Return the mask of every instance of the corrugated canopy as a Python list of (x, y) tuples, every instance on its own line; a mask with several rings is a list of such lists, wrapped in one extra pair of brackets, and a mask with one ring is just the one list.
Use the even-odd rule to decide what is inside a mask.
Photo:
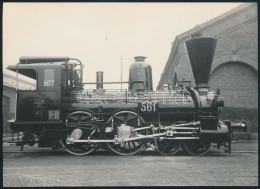
[(17, 69), (17, 66), (13, 65), (11, 65), (7, 67), (7, 69), (12, 71), (16, 72), (18, 68), (18, 73), (26, 76), (33, 79), (36, 79), (36, 72), (35, 70), (31, 68), (27, 68), (27, 69), (25, 68), (21, 69), (18, 67)]

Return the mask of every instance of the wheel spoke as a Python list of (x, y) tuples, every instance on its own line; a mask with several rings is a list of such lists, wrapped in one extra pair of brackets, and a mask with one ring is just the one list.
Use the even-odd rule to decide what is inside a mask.
[[(141, 123), (144, 123), (143, 119), (136, 114), (135, 112), (127, 111), (122, 111), (113, 115), (108, 121), (109, 124), (112, 124), (112, 119), (116, 117), (116, 121), (114, 121), (114, 128), (119, 127), (123, 124), (124, 124), (133, 128), (139, 127), (138, 126), (138, 118)], [(113, 143), (107, 143), (107, 146), (114, 152), (121, 155), (133, 155), (138, 153), (144, 148), (145, 144), (141, 141), (137, 142), (138, 145), (136, 145), (135, 141), (127, 141), (120, 145), (116, 145)], [(112, 135), (106, 134), (106, 138), (111, 139), (113, 139), (114, 135), (118, 135), (118, 132), (114, 132), (116, 133), (110, 134)]]
[(181, 145), (182, 144), (178, 141), (167, 139), (161, 141), (157, 139), (158, 150), (157, 148), (158, 153), (162, 154), (163, 155), (175, 155), (179, 150)]
[[(60, 142), (62, 146), (63, 146), (66, 151), (74, 155), (85, 155), (89, 154), (94, 151), (98, 148), (98, 144), (92, 145), (84, 143), (78, 143), (70, 144), (66, 144), (66, 137), (62, 138), (64, 139), (60, 139)], [(87, 139), (91, 132), (92, 134), (93, 130), (89, 130), (85, 129), (85, 130), (83, 129), (82, 133), (83, 133), (80, 139)], [(97, 139), (98, 138), (100, 137), (100, 133), (97, 132), (93, 134), (93, 137)], [(67, 134), (71, 134), (73, 130), (72, 130)]]
[(186, 141), (185, 143), (184, 141), (183, 148), (188, 154), (193, 155), (197, 155), (201, 156), (206, 154), (209, 151), (211, 144), (210, 142), (196, 141)]
[(135, 148), (136, 148), (135, 141), (132, 142), (132, 143), (134, 147)]

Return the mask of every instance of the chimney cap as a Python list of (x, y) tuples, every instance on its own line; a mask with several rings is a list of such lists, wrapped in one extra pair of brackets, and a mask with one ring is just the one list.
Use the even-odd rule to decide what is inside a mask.
[(142, 56), (136, 56), (134, 57), (135, 61), (143, 61), (148, 57)]

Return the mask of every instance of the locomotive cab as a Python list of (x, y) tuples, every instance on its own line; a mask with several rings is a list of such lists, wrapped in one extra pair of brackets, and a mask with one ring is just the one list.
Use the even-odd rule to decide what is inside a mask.
[[(21, 57), (20, 61), (17, 65), (9, 66), (6, 68), (17, 73), (17, 107), (16, 120), (10, 123), (10, 126), (13, 131), (23, 131), (27, 127), (38, 125), (37, 126), (38, 129), (47, 124), (60, 125), (61, 123), (60, 109), (61, 97), (64, 91), (71, 89), (82, 89), (82, 67), (81, 62), (71, 63), (68, 61), (73, 60), (68, 57)], [(28, 77), (36, 81), (36, 86), (35, 90), (23, 90), (19, 89), (18, 73)]]

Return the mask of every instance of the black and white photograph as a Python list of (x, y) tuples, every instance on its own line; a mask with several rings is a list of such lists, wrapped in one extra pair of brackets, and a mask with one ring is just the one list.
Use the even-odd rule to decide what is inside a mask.
[(20, 2), (4, 2), (2, 10), (2, 133), (2, 171), (3, 187), (91, 187), (164, 186), (258, 186), (258, 19), (257, 2)]

